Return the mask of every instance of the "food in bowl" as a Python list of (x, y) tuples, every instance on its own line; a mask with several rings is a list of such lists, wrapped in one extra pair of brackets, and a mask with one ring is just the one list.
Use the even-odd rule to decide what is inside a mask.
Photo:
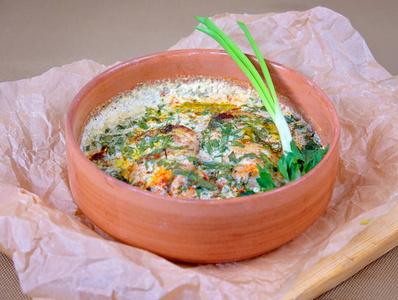
[[(268, 191), (265, 187), (259, 184), (260, 170), (265, 169), (271, 176), (275, 187), (283, 186), (289, 182), (278, 169), (277, 163), (282, 154), (282, 147), (277, 128), (265, 108), (256, 90), (247, 82), (224, 78), (196, 76), (141, 83), (132, 90), (123, 92), (95, 108), (91, 113), (83, 130), (81, 149), (90, 160), (106, 173), (133, 186), (162, 195), (195, 199), (229, 198)], [(319, 137), (304, 120), (302, 116), (287, 105), (281, 105), (295, 144), (299, 147), (313, 150), (322, 148)], [(278, 94), (283, 103), (289, 104), (287, 97)]]
[[(318, 135), (323, 145), (329, 145), (329, 150), (317, 166), (304, 176), (288, 184), (272, 190), (243, 197), (204, 200), (169, 196), (147, 191), (118, 180), (102, 171), (85, 156), (81, 149), (83, 128), (90, 112), (121, 93), (135, 89), (140, 83), (174, 79), (182, 76), (193, 77), (197, 76), (231, 78), (249, 83), (245, 75), (224, 51), (209, 49), (191, 49), (158, 53), (130, 60), (115, 66), (100, 74), (85, 85), (75, 97), (68, 111), (65, 132), (69, 183), (74, 200), (83, 213), (97, 226), (121, 242), (150, 251), (172, 260), (196, 263), (216, 263), (240, 260), (256, 256), (278, 247), (302, 233), (323, 214), (332, 196), (339, 156), (339, 123), (337, 113), (327, 96), (312, 82), (297, 72), (273, 62), (267, 62), (276, 90), (289, 99), (290, 107), (299, 113)], [(258, 70), (260, 66), (254, 56), (248, 56)]]
[[(68, 111), (66, 126), (66, 140), (68, 164), (68, 175), (72, 194), (81, 211), (100, 228), (113, 237), (127, 244), (148, 250), (172, 260), (196, 263), (217, 263), (235, 261), (253, 257), (272, 250), (295, 238), (315, 222), (324, 212), (332, 196), (337, 167), (339, 148), (339, 121), (335, 110), (325, 94), (312, 82), (297, 72), (273, 62), (265, 62), (261, 55), (251, 56), (238, 51), (218, 29), (206, 19), (198, 18), (208, 29), (200, 29), (219, 40), (227, 41), (223, 46), (227, 52), (213, 49), (196, 49), (162, 52), (134, 59), (113, 67), (93, 79), (81, 89), (74, 99)], [(139, 163), (138, 174), (130, 172), (127, 154), (139, 159), (149, 154), (148, 158), (154, 159), (156, 155), (174, 159), (180, 170), (173, 180), (174, 171), (168, 170), (166, 165), (157, 166), (157, 170), (166, 170), (172, 179), (170, 185), (180, 174), (190, 174), (193, 167), (199, 168), (208, 163), (224, 159), (226, 169), (241, 155), (243, 163), (244, 150), (251, 149), (244, 142), (244, 136), (256, 148), (259, 144), (255, 137), (261, 130), (245, 130), (245, 126), (236, 126), (236, 135), (231, 131), (238, 119), (243, 123), (247, 115), (251, 116), (250, 120), (257, 120), (257, 113), (267, 119), (258, 108), (239, 106), (230, 99), (225, 103), (207, 104), (204, 100), (151, 106), (136, 110), (135, 129), (142, 130), (142, 135), (135, 135), (138, 147), (129, 145), (134, 141), (115, 136), (113, 142), (127, 148), (126, 157), (114, 147), (89, 142), (82, 147), (82, 135), (95, 136), (82, 130), (92, 117), (101, 119), (100, 112), (113, 104), (109, 100), (134, 90), (142, 83), (181, 80), (182, 77), (191, 78), (230, 78), (239, 83), (253, 84), (278, 130), (284, 154), (278, 160), (277, 165), (284, 178), (291, 182), (276, 188), (273, 180), (271, 163), (278, 156), (276, 139), (262, 148), (269, 150), (254, 156), (248, 152), (248, 162), (265, 155), (263, 162), (271, 161), (269, 172), (263, 167), (257, 166), (260, 177), (255, 180), (262, 187), (270, 190), (265, 193), (253, 193), (244, 197), (220, 198), (201, 200), (210, 195), (197, 188), (192, 195), (201, 199), (189, 199), (182, 197), (184, 184), (176, 184), (177, 198), (161, 190), (170, 181), (160, 180), (160, 194), (121, 181), (130, 181), (135, 176), (152, 190), (152, 176), (145, 182), (145, 171), (154, 170), (148, 159)], [(310, 141), (301, 149), (295, 144), (287, 122), (279, 106), (274, 90), (280, 92), (279, 96), (293, 112), (299, 112), (304, 121), (327, 147), (319, 150), (304, 149), (317, 141)], [(166, 115), (174, 109), (187, 110), (199, 122), (192, 128), (178, 122), (168, 123)], [(109, 151), (115, 156), (114, 164), (122, 180), (117, 179), (101, 171), (93, 162), (104, 158)], [(157, 123), (155, 119), (145, 123), (138, 121), (148, 113), (156, 115), (160, 124), (149, 132), (150, 125)], [(110, 133), (118, 127), (127, 136), (130, 129), (123, 128), (123, 123), (111, 126), (101, 125), (103, 132)], [(202, 149), (203, 155), (213, 152), (221, 156), (198, 160), (201, 142), (207, 146)], [(202, 107), (210, 106), (208, 120), (200, 126), (200, 117), (206, 109)], [(262, 69), (268, 88), (274, 86), (267, 95), (268, 90), (259, 74)], [(241, 174), (251, 180), (254, 173), (244, 170)], [(233, 137), (231, 141), (222, 133), (224, 129)], [(196, 179), (204, 178), (200, 172)], [(222, 185), (214, 195), (223, 190)], [(90, 159), (83, 153), (87, 151)], [(200, 127), (203, 131), (196, 133)], [(236, 153), (231, 150), (236, 147)]]

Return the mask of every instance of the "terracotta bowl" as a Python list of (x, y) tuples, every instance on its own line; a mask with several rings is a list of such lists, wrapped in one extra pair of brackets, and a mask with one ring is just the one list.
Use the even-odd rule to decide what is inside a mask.
[[(339, 121), (333, 106), (326, 96), (315, 84), (295, 71), (273, 62), (268, 62), (272, 78), (277, 91), (290, 98), (295, 109), (302, 110), (311, 126), (320, 136), (324, 144), (329, 144), (330, 149), (325, 157), (311, 172), (294, 182), (269, 192), (235, 198), (215, 200), (190, 200), (168, 196), (162, 196), (136, 188), (104, 173), (87, 159), (79, 148), (82, 127), (90, 111), (96, 106), (121, 92), (132, 89), (139, 83), (183, 75), (194, 75), (224, 76), (247, 81), (245, 75), (225, 52), (216, 50), (197, 50), (164, 51), (125, 62), (113, 67), (96, 77), (83, 87), (72, 102), (67, 115), (66, 133), (68, 172), (70, 186), (75, 201), (84, 214), (100, 228), (123, 243), (145, 249), (171, 260), (195, 263), (215, 263), (235, 261), (254, 257), (272, 250), (297, 237), (317, 220), (324, 212), (332, 196), (336, 173), (339, 147)], [(258, 66), (255, 56), (249, 58)]]

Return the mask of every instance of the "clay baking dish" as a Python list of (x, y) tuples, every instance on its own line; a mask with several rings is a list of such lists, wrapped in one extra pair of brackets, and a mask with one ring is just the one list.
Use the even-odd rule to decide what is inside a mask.
[[(195, 49), (164, 52), (141, 57), (116, 65), (93, 79), (81, 89), (71, 104), (67, 115), (66, 130), (67, 156), (69, 182), (74, 199), (85, 215), (100, 228), (123, 243), (145, 249), (171, 260), (195, 263), (215, 263), (235, 261), (250, 258), (271, 251), (298, 236), (316, 221), (324, 212), (331, 198), (336, 175), (339, 147), (339, 122), (335, 109), (327, 97), (315, 84), (295, 71), (273, 62), (267, 62), (277, 91), (290, 98), (295, 108), (303, 111), (306, 119), (320, 136), (323, 143), (329, 145), (330, 149), (322, 161), (311, 171), (300, 179), (280, 188), (264, 193), (235, 198), (214, 200), (190, 200), (168, 196), (162, 196), (136, 188), (104, 173), (87, 159), (79, 148), (82, 127), (90, 111), (96, 106), (121, 92), (134, 88), (138, 83), (184, 75), (223, 76), (248, 81), (244, 74), (224, 51)], [(249, 57), (258, 67), (256, 57)]]

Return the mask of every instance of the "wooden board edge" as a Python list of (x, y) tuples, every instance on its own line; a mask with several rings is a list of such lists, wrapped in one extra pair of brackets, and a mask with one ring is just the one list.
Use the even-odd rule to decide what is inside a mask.
[(345, 246), (338, 252), (330, 255), (322, 259), (307, 271), (301, 274), (293, 286), (280, 300), (297, 299), (312, 299), (331, 289), (356, 273), (367, 265), (398, 245), (398, 203), (387, 214), (374, 221), (358, 234)]

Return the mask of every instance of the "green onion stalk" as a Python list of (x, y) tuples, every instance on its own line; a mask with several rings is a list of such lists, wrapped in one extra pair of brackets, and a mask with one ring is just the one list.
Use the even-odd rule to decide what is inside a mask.
[(207, 34), (218, 42), (238, 65), (248, 78), (258, 93), (267, 111), (277, 127), (284, 153), (291, 152), (292, 136), (286, 121), (281, 110), (268, 68), (259, 50), (245, 24), (239, 21), (238, 24), (242, 29), (251, 45), (259, 63), (265, 80), (265, 83), (257, 70), (248, 58), (231, 39), (208, 18), (204, 18), (195, 16), (198, 21), (207, 27), (197, 26), (195, 28)]

